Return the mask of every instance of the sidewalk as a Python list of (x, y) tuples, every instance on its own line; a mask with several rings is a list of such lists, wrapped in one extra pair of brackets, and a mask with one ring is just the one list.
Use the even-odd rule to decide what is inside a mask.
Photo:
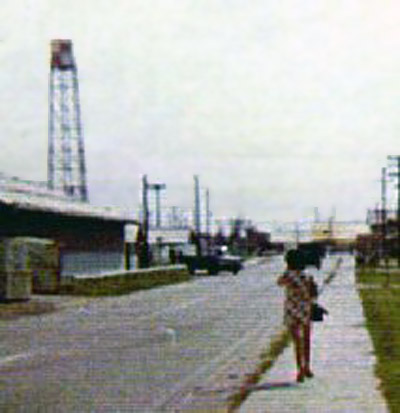
[(320, 299), (320, 303), (329, 310), (329, 314), (322, 323), (314, 323), (312, 335), (312, 367), (315, 377), (302, 383), (296, 383), (295, 377), (296, 371), (293, 348), (291, 344), (278, 359), (272, 369), (266, 373), (240, 408), (240, 413), (275, 412), (387, 412), (386, 403), (378, 388), (380, 383), (374, 374), (375, 359), (371, 341), (367, 330), (358, 293), (355, 286), (354, 271), (350, 260), (345, 259), (335, 278), (326, 288)]

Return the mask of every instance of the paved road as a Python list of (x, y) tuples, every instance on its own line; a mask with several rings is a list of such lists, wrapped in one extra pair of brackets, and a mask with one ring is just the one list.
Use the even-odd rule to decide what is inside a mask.
[(245, 374), (254, 370), (259, 355), (268, 345), (268, 340), (280, 330), (282, 317), (282, 292), (276, 285), (276, 275), (282, 270), (282, 259), (276, 256), (261, 265), (250, 265), (236, 277), (224, 272), (215, 277), (201, 276), (187, 283), (131, 294), (127, 296), (85, 300), (82, 305), (67, 307), (57, 313), (47, 315), (0, 322), (0, 411), (131, 411), (144, 412), (175, 411), (200, 403), (214, 403), (239, 384)]

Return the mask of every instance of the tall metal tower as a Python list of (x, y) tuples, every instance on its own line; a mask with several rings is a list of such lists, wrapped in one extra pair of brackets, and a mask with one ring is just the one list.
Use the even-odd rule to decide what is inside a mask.
[(72, 44), (71, 40), (51, 40), (51, 67), (49, 83), (49, 129), (48, 152), (48, 188), (61, 190), (68, 196), (84, 201), (88, 201), (88, 194), (86, 180), (86, 173), (85, 158), (80, 109), (77, 67), (74, 60)]

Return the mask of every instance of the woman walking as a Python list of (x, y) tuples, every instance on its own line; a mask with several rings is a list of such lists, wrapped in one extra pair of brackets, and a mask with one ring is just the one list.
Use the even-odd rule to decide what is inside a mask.
[(311, 313), (312, 295), (310, 287), (311, 279), (304, 273), (305, 265), (304, 254), (298, 250), (289, 250), (285, 257), (287, 268), (283, 275), (278, 278), (278, 285), (285, 287), (286, 293), (286, 297), (284, 307), (284, 321), (291, 334), (294, 344), (297, 369), (297, 382), (303, 382), (305, 377), (309, 378), (314, 377), (310, 367), (311, 349), (310, 341), (311, 331)]

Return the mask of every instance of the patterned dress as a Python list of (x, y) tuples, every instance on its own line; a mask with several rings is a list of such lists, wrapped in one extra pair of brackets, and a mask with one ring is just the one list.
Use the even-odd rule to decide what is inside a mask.
[(311, 313), (311, 305), (312, 299), (310, 295), (309, 282), (307, 275), (303, 272), (299, 272), (291, 270), (288, 270), (282, 275), (285, 282), (286, 297), (284, 307), (284, 322), (287, 327), (290, 327), (309, 324)]

